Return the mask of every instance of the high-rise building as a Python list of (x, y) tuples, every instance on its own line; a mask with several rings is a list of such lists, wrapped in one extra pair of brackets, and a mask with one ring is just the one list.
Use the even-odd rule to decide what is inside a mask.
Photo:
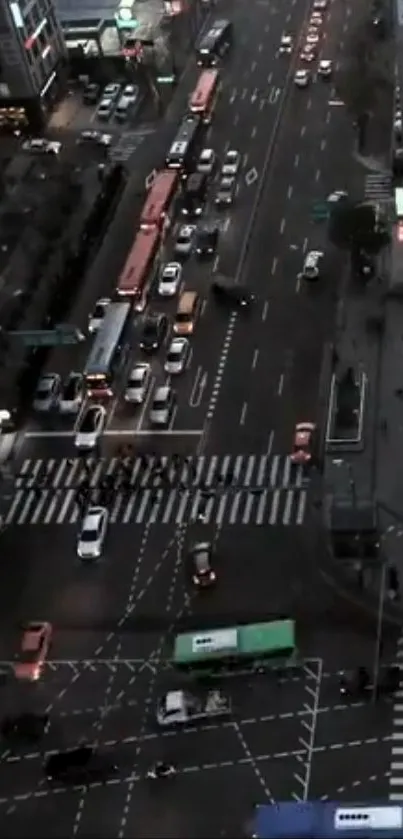
[(19, 127), (27, 124), (33, 130), (39, 130), (46, 119), (47, 114), (58, 95), (63, 81), (66, 58), (66, 50), (62, 30), (56, 16), (53, 0), (1, 0), (0, 5), (0, 127)]

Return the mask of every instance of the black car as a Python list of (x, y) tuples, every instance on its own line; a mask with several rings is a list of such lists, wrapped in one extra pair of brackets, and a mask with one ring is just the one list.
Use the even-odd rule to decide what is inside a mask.
[(83, 100), (84, 104), (91, 105), (97, 103), (100, 97), (101, 89), (100, 85), (94, 82), (90, 82), (84, 89), (83, 94)]
[[(341, 674), (339, 687), (341, 695), (347, 698), (357, 699), (370, 698), (374, 692), (374, 688), (367, 668), (361, 666), (354, 671), (346, 672)], [(401, 673), (400, 668), (396, 665), (389, 666), (380, 668), (375, 693), (377, 697), (393, 695), (399, 689), (401, 681)]]
[(84, 746), (60, 752), (50, 756), (45, 763), (44, 767), (44, 771), (48, 781), (56, 781), (68, 783), (84, 783), (96, 780), (105, 780), (116, 772), (117, 768), (109, 756), (98, 751), (94, 748), (89, 746)]
[(219, 229), (218, 225), (204, 225), (198, 229), (196, 244), (196, 253), (200, 258), (213, 256), (217, 248), (219, 239)]
[(161, 313), (156, 313), (146, 316), (143, 322), (142, 330), (140, 340), (140, 346), (142, 350), (149, 353), (157, 351), (164, 341), (168, 330), (168, 320), (167, 316)]
[(244, 286), (236, 284), (232, 280), (224, 278), (217, 278), (212, 284), (212, 291), (217, 300), (231, 306), (238, 306), (242, 308), (247, 308), (255, 299), (253, 294)]
[(5, 717), (2, 722), (1, 731), (3, 738), (14, 741), (29, 742), (35, 741), (41, 738), (44, 734), (47, 728), (49, 722), (49, 718), (47, 714), (26, 713), (11, 715)]

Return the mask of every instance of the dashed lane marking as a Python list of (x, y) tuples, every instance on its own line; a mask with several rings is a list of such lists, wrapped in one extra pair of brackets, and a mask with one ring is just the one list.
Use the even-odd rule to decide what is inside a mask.
[[(181, 775), (235, 768), (254, 764), (293, 758), (305, 753), (305, 750), (297, 749), (296, 750), (247, 756), (234, 760), (225, 760), (185, 766), (177, 768), (177, 774)], [(0, 806), (22, 802), (32, 799), (38, 799), (69, 792), (76, 792), (82, 795), (83, 785), (38, 789), (7, 797), (0, 797)], [(362, 747), (366, 745), (372, 745), (390, 740), (390, 736), (382, 738), (372, 738), (341, 743), (330, 744), (326, 746), (316, 747), (313, 753)], [(146, 781), (145, 775), (133, 773), (123, 778), (114, 778), (101, 782), (90, 783), (85, 789), (89, 790), (98, 788), (128, 784), (129, 785)]]

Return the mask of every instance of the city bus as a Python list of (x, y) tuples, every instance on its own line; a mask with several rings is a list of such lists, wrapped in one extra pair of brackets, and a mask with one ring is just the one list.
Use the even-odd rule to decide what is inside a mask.
[(147, 302), (147, 289), (154, 276), (155, 272), (158, 268), (158, 261), (160, 241), (160, 232), (158, 228), (153, 228), (146, 230), (139, 230), (118, 281), (117, 290), (118, 295), (122, 297), (129, 297), (134, 303), (136, 311), (143, 311)]
[(210, 69), (201, 73), (196, 87), (189, 99), (189, 109), (191, 113), (200, 115), (204, 123), (210, 123), (217, 99), (220, 87), (219, 74), (219, 70)]
[(120, 366), (123, 351), (127, 343), (131, 304), (127, 302), (116, 302), (109, 304), (102, 323), (95, 336), (83, 374), (88, 396), (102, 398), (113, 396), (113, 384), (115, 375)]
[(178, 193), (179, 183), (179, 175), (177, 171), (170, 169), (158, 172), (149, 191), (147, 198), (140, 217), (140, 229), (145, 230), (156, 229), (165, 230), (170, 224), (175, 212), (175, 200)]
[(315, 839), (361, 839), (372, 837), (376, 839), (398, 839), (403, 836), (403, 809), (402, 805), (382, 804), (361, 805), (320, 801), (311, 802), (279, 802), (275, 804), (264, 804), (255, 808), (249, 835), (256, 839), (284, 839), (308, 837)]
[(205, 630), (177, 635), (175, 639), (172, 660), (173, 665), (179, 669), (212, 674), (222, 671), (244, 666), (251, 666), (258, 669), (267, 665), (293, 663), (297, 658), (297, 653), (294, 621), (288, 619), (219, 629)]
[(233, 34), (233, 25), (231, 21), (225, 20), (217, 20), (211, 27), (205, 35), (203, 35), (196, 48), (197, 56), (197, 62), (199, 66), (210, 67), (217, 65), (220, 59), (231, 47)]
[(169, 150), (166, 159), (166, 165), (168, 169), (174, 169), (180, 171), (185, 178), (191, 169), (198, 152), (203, 133), (202, 129), (203, 125), (202, 121), (198, 115), (188, 115), (182, 122), (178, 130), (176, 137)]

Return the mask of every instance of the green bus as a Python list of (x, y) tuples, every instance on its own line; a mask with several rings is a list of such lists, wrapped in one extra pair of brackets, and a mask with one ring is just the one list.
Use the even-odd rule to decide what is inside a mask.
[(287, 619), (261, 623), (237, 626), (232, 628), (213, 629), (180, 634), (175, 637), (173, 653), (171, 662), (175, 668), (183, 670), (211, 673), (242, 667), (257, 669), (275, 664), (293, 664), (297, 658), (297, 653), (294, 621)]

